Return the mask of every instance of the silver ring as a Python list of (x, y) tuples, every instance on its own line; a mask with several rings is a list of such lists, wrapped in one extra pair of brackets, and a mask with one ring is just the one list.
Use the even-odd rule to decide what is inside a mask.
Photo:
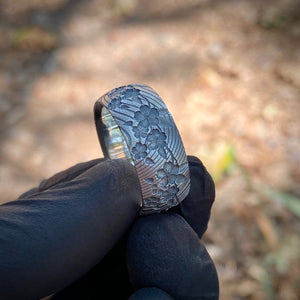
[(178, 204), (188, 195), (190, 188), (190, 180), (188, 163), (185, 151), (180, 135), (171, 115), (163, 101), (153, 89), (144, 85), (133, 84), (116, 88), (102, 96), (96, 101), (94, 109), (96, 128), (103, 153), (106, 158), (114, 159), (119, 158), (127, 159), (135, 166), (141, 187), (142, 199), (140, 214), (145, 215), (166, 210)]

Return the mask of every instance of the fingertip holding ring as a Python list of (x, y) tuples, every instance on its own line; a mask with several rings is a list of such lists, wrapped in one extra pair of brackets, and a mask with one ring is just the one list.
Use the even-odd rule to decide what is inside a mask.
[(104, 156), (112, 159), (121, 158), (126, 159), (135, 166), (140, 184), (142, 196), (142, 204), (140, 212), (141, 215), (146, 215), (166, 210), (178, 204), (188, 195), (190, 188), (190, 178), (187, 158), (183, 144), (177, 128), (171, 115), (163, 101), (157, 93), (151, 88), (144, 85), (132, 84), (115, 88), (98, 99), (95, 104), (94, 109), (95, 122), (98, 136)]

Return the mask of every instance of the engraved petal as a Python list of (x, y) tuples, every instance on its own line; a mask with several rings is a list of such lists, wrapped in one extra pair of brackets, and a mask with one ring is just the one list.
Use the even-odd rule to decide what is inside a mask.
[(147, 132), (146, 130), (145, 132), (143, 128), (140, 132), (141, 137), (145, 138), (147, 136)]
[(186, 182), (187, 180), (187, 179), (184, 175), (180, 174), (176, 176), (176, 182), (179, 186), (180, 185)]
[(132, 148), (131, 152), (134, 156), (138, 151), (136, 147), (135, 146), (134, 148)]
[(179, 170), (179, 166), (177, 165), (173, 165), (171, 172), (171, 174), (176, 174), (174, 175), (178, 174)]
[(157, 117), (151, 117), (150, 115), (149, 119), (149, 123), (154, 126), (158, 125), (159, 123), (159, 121)]
[(168, 189), (168, 193), (169, 192), (172, 194), (177, 194), (179, 190), (177, 187), (173, 186), (172, 186)]
[(162, 195), (162, 190), (160, 189), (158, 189), (157, 193), (158, 195)]
[(168, 180), (167, 176), (166, 176), (162, 178), (159, 183), (161, 186), (167, 186), (168, 182)]
[(140, 155), (143, 160), (147, 155), (147, 152), (140, 152)]
[(138, 111), (134, 113), (134, 117), (137, 121), (141, 121), (145, 119), (144, 115), (139, 111)]
[(149, 106), (145, 105), (142, 105), (140, 108), (141, 113), (145, 116), (148, 116), (151, 110)]
[(174, 184), (175, 184), (177, 177), (176, 175), (171, 175), (168, 177), (169, 183)]
[(163, 167), (165, 171), (167, 174), (171, 173), (171, 172), (173, 165), (171, 162), (167, 162), (163, 165), (165, 166)]
[(158, 117), (159, 115), (159, 113), (157, 109), (156, 108), (152, 108), (150, 111), (150, 115), (153, 117)]
[(146, 140), (146, 142), (152, 143), (156, 141), (154, 140), (156, 140), (154, 136), (150, 133), (147, 137)]
[(144, 119), (140, 121), (138, 125), (139, 128), (143, 129), (144, 128), (148, 128), (149, 124), (148, 120), (146, 119)]
[(166, 140), (166, 134), (164, 133), (160, 133), (158, 137), (158, 141), (159, 140), (163, 141)]
[(140, 151), (145, 152), (146, 152), (147, 148), (146, 145), (142, 144), (140, 144)]
[(162, 196), (164, 197), (168, 197), (169, 196), (169, 192), (165, 190), (166, 191), (162, 191)]
[(166, 174), (164, 170), (162, 169), (161, 169), (156, 172), (156, 176), (159, 180), (160, 179), (166, 176)]
[(139, 93), (139, 91), (138, 90), (133, 88), (128, 88), (130, 89), (126, 89), (122, 94), (124, 95), (124, 97), (128, 98), (132, 98), (136, 97)]
[(157, 138), (160, 136), (160, 133), (158, 129), (153, 129), (151, 132), (154, 137)]
[(167, 156), (165, 150), (161, 148), (160, 149), (159, 147), (158, 152), (163, 158), (167, 159)]
[(148, 146), (149, 150), (156, 150), (158, 147), (156, 143), (150, 143)]
[(135, 146), (138, 151), (142, 151), (140, 149), (142, 145), (139, 141), (138, 144), (137, 142)]
[(157, 146), (160, 148), (164, 148), (166, 145), (167, 144), (163, 141), (158, 140), (157, 142)]

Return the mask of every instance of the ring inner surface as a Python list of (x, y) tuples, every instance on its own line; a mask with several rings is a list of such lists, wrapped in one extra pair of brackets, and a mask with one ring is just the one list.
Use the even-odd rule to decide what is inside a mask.
[(103, 129), (104, 140), (110, 159), (127, 159), (131, 164), (135, 164), (134, 163), (127, 145), (121, 132), (119, 128), (111, 114), (104, 106), (101, 114), (102, 119)]

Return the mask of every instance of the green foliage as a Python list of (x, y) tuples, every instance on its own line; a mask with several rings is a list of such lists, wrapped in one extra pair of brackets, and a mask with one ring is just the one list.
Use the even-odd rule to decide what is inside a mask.
[(214, 154), (214, 159), (212, 163), (211, 172), (211, 174), (213, 178), (216, 182), (220, 180), (224, 175), (229, 174), (230, 174), (236, 165), (236, 158), (234, 146), (226, 144), (222, 144), (221, 146), (220, 144)]

